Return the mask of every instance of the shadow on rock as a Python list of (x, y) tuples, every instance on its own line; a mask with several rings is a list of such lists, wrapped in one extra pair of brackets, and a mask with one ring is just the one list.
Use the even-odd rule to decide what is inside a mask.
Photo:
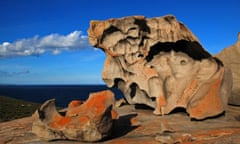
[(129, 115), (120, 116), (118, 120), (114, 121), (112, 131), (112, 136), (107, 139), (104, 140), (108, 140), (113, 139), (124, 136), (125, 135), (131, 131), (132, 131), (138, 127), (138, 126), (132, 124), (131, 120), (135, 118), (138, 115), (136, 114), (127, 114)]

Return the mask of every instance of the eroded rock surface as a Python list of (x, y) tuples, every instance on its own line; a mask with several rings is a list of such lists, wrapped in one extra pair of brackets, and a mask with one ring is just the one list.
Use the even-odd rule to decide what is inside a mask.
[[(145, 144), (151, 144), (168, 143), (166, 144), (177, 143), (184, 144), (189, 143), (200, 144), (204, 143), (225, 144), (238, 144), (240, 140), (240, 107), (228, 106), (225, 116), (223, 116), (213, 119), (209, 119), (202, 121), (191, 121), (186, 113), (181, 112), (173, 113), (170, 115), (166, 115), (161, 117), (153, 115), (150, 110), (142, 109), (135, 109), (133, 105), (125, 105), (121, 107), (116, 109), (119, 115), (119, 120), (114, 121), (112, 133), (112, 137), (96, 143), (101, 144), (136, 144), (140, 143)], [(59, 140), (49, 142), (43, 141), (31, 131), (32, 125), (34, 121), (33, 117), (29, 117), (6, 122), (0, 123), (0, 144), (86, 144), (86, 142)]]
[(123, 92), (128, 103), (133, 104), (144, 104), (156, 109), (153, 112), (158, 115), (168, 114), (177, 107), (185, 107), (191, 118), (202, 119), (217, 115), (223, 112), (227, 104), (227, 100), (231, 92), (231, 73), (226, 72), (221, 61), (213, 57), (206, 51), (202, 47), (195, 36), (182, 23), (178, 22), (174, 16), (169, 15), (161, 17), (147, 19), (142, 16), (138, 16), (126, 17), (118, 19), (111, 19), (104, 21), (91, 21), (90, 27), (88, 31), (90, 44), (105, 51), (106, 57), (102, 77), (106, 84), (110, 87), (117, 87)]
[(35, 113), (33, 116), (34, 120), (33, 121), (32, 131), (39, 137), (44, 140), (50, 141), (51, 140), (72, 140), (93, 142), (101, 140), (111, 134), (112, 125), (113, 119), (116, 119), (118, 115), (112, 108), (115, 102), (114, 95), (111, 91), (105, 90), (107, 91), (103, 91), (95, 93), (91, 93), (88, 100), (84, 103), (75, 100), (70, 103), (67, 111), (64, 117), (57, 112), (55, 105), (55, 100), (50, 100), (46, 101)]
[(233, 82), (232, 94), (230, 98), (229, 96), (229, 104), (240, 105), (240, 33), (238, 33), (238, 39), (237, 43), (231, 46), (226, 48), (218, 54), (215, 56), (222, 60), (225, 66), (229, 68), (232, 72)]

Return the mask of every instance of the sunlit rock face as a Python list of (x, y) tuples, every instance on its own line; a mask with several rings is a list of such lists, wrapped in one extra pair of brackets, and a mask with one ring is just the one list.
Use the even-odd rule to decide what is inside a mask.
[(174, 16), (168, 15), (161, 17), (147, 19), (142, 16), (138, 16), (126, 17), (118, 19), (111, 19), (104, 21), (91, 21), (89, 30), (88, 31), (90, 44), (103, 50), (106, 54), (106, 58), (103, 70), (102, 77), (106, 84), (110, 87), (117, 87), (124, 93), (125, 97), (129, 104), (145, 104), (155, 109), (153, 114), (161, 115), (168, 114), (174, 109), (178, 107), (185, 107), (191, 118), (202, 119), (217, 115), (223, 112), (230, 94), (231, 84), (231, 75), (225, 74), (225, 70), (222, 63), (218, 59), (214, 58), (206, 51), (202, 48), (197, 39), (182, 23), (178, 22)]
[(61, 115), (56, 109), (54, 100), (48, 100), (34, 113), (33, 118), (32, 130), (37, 136), (43, 140), (51, 141), (54, 140), (74, 140), (79, 141), (94, 142), (99, 141), (106, 137), (111, 135), (111, 131), (113, 122), (113, 120), (118, 118), (118, 114), (113, 108), (115, 102), (114, 95), (111, 91), (108, 90), (92, 93), (91, 93), (87, 101), (83, 103), (79, 101), (75, 100), (70, 103), (67, 111), (65, 115)]
[(238, 34), (238, 41), (233, 45), (226, 48), (218, 54), (215, 56), (222, 60), (226, 68), (227, 66), (232, 72), (233, 81), (233, 85), (231, 97), (229, 97), (229, 102), (227, 103), (235, 105), (240, 105), (240, 31)]

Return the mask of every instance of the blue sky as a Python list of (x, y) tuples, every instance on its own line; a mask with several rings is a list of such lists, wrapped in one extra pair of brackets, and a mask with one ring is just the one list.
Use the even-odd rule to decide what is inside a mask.
[(0, 84), (103, 84), (101, 77), (101, 73), (105, 57), (104, 53), (89, 46), (88, 41), (87, 32), (90, 20), (105, 20), (111, 18), (117, 18), (134, 15), (143, 15), (148, 18), (162, 16), (167, 14), (171, 14), (175, 15), (177, 19), (185, 24), (198, 38), (205, 49), (214, 54), (229, 46), (234, 44), (237, 40), (237, 35), (240, 30), (240, 14), (239, 10), (240, 4), (240, 0), (143, 0), (140, 1), (134, 0), (43, 0), (0, 0)]

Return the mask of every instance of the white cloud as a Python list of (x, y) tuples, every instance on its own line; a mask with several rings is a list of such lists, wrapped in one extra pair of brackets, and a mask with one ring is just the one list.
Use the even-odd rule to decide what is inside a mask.
[(65, 50), (75, 50), (85, 48), (89, 46), (88, 41), (88, 37), (81, 34), (81, 31), (76, 31), (72, 32), (67, 35), (61, 35), (56, 33), (45, 36), (40, 38), (39, 36), (35, 36), (31, 38), (18, 40), (12, 43), (7, 42), (3, 42), (0, 46), (0, 57), (5, 57), (24, 56), (29, 56), (36, 55), (34, 56), (40, 55), (47, 52), (50, 52), (55, 55), (60, 53)]

